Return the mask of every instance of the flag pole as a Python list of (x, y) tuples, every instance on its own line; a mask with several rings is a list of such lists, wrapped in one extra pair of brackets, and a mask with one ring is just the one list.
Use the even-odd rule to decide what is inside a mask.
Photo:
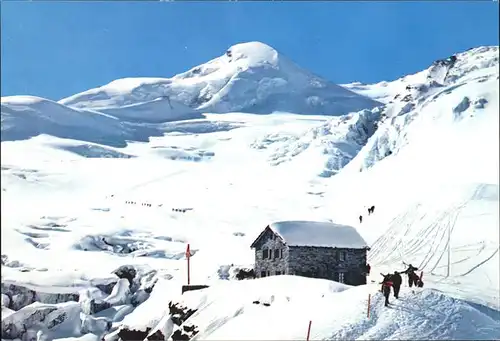
[(190, 255), (191, 257), (190, 250), (190, 244), (187, 244), (186, 256), (187, 262), (187, 284), (190, 285)]

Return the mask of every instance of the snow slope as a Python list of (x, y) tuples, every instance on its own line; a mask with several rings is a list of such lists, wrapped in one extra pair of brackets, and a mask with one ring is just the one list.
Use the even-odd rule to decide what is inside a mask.
[(41, 135), (50, 135), (65, 139), (77, 140), (114, 147), (123, 147), (127, 145), (127, 140), (140, 141), (148, 141), (149, 137), (161, 134), (157, 127), (151, 127), (144, 123), (136, 124), (121, 121), (117, 118), (107, 114), (90, 110), (70, 108), (55, 102), (42, 98), (30, 96), (10, 96), (1, 98), (1, 141), (8, 141), (24, 140)]
[(266, 114), (278, 111), (317, 115), (338, 115), (375, 107), (380, 103), (365, 97), (354, 93), (344, 88), (322, 79), (299, 67), (269, 46), (259, 42), (249, 42), (235, 45), (229, 48), (225, 54), (197, 67), (168, 79), (146, 78), (130, 78), (117, 80), (101, 87), (68, 97), (59, 101), (62, 104), (73, 107), (92, 109), (100, 111), (104, 108), (112, 109), (115, 116), (125, 116), (119, 113), (129, 108), (131, 104), (146, 103), (165, 96), (176, 106), (183, 105), (198, 111), (216, 113), (241, 112)]
[[(449, 298), (438, 291), (427, 289), (416, 294), (406, 293), (388, 309), (383, 306), (383, 296), (377, 289), (377, 285), (348, 288), (334, 282), (287, 276), (273, 277), (239, 283), (228, 283), (215, 288), (187, 294), (180, 301), (186, 306), (197, 310), (189, 321), (204, 331), (194, 338), (198, 340), (305, 340), (307, 333), (309, 320), (311, 324), (310, 340), (331, 340), (346, 339), (355, 340), (418, 339), (482, 339), (496, 337), (499, 333), (500, 323), (465, 302)], [(371, 297), (371, 317), (367, 317), (367, 304), (369, 293)], [(327, 309), (316, 309), (323, 306)]]
[(157, 123), (199, 118), (203, 116), (194, 110), (177, 102), (172, 102), (169, 98), (161, 97), (150, 101), (121, 106), (121, 107), (99, 107), (97, 111), (108, 114), (127, 121), (146, 122)]
[[(388, 106), (383, 113), (387, 118), (365, 146), (334, 180), (340, 194), (348, 190), (359, 194), (347, 197), (331, 191), (329, 199), (332, 206), (355, 206), (358, 201), (372, 202), (384, 210), (383, 214), (368, 218), (363, 230), (373, 244), (369, 257), (371, 262), (388, 269), (396, 264), (403, 270), (403, 260), (426, 270), (428, 279), (434, 278), (437, 283), (451, 284), (453, 292), (461, 297), (475, 296), (481, 302), (489, 301), (495, 306), (499, 306), (498, 242), (499, 238), (498, 199), (498, 126), (498, 48), (481, 48), (458, 54), (457, 64), (447, 73), (453, 77), (439, 86), (412, 96), (413, 100)], [(365, 213), (360, 209), (338, 212), (331, 219), (355, 223), (357, 215)], [(485, 295), (478, 295), (474, 285), (479, 280), (485, 284), (482, 290)], [(386, 226), (383, 236), (375, 226)], [(398, 110), (410, 102), (411, 110)]]
[[(311, 339), (500, 339), (498, 180), (498, 47), (484, 47), (457, 54), (453, 66), (437, 64), (415, 76), (397, 92), (401, 95), (383, 107), (358, 110), (339, 117), (279, 113), (264, 115), (244, 113), (204, 114), (204, 118), (158, 123), (137, 121), (142, 114), (119, 118), (87, 109), (74, 109), (75, 103), (2, 99), (2, 315), (2, 339), (6, 323), (25, 324), (30, 332), (44, 338), (115, 341), (119, 331), (123, 340), (141, 339), (160, 330), (164, 338), (181, 328), (193, 339), (305, 339), (308, 322), (312, 320)], [(371, 248), (368, 257), (373, 271), (367, 286), (349, 287), (336, 282), (287, 276), (241, 281), (234, 279), (239, 269), (252, 267), (254, 254), (249, 246), (269, 223), (287, 220), (319, 220), (354, 226)], [(21, 121), (26, 110), (32, 123), (56, 111), (61, 107), (63, 119), (76, 115), (79, 127), (89, 127), (90, 117), (98, 117), (101, 124), (81, 136), (72, 128), (66, 136), (44, 128), (21, 137), (4, 139), (4, 116), (9, 130), (42, 126)], [(383, 299), (377, 291), (381, 272), (404, 270), (404, 261), (422, 270), (425, 287), (413, 293), (404, 283), (400, 300), (393, 300), (390, 308), (383, 307)], [(185, 253), (188, 242), (191, 250), (191, 283), (211, 285), (208, 289), (180, 294), (187, 277)], [(139, 127), (155, 132), (142, 141), (119, 135)], [(98, 128), (106, 131), (98, 134), (127, 143), (119, 146), (89, 139)], [(184, 305), (194, 311), (170, 315), (169, 301)], [(370, 319), (366, 317), (368, 293), (371, 297)], [(374, 204), (375, 212), (368, 216), (365, 209)], [(16, 337), (28, 336), (26, 331), (17, 331)], [(63, 123), (58, 117), (51, 125)], [(194, 325), (199, 334), (192, 335)]]
[(119, 122), (112, 117), (93, 112), (73, 109), (68, 108), (55, 102), (41, 98), (29, 96), (2, 97), (1, 107), (2, 141), (11, 140), (27, 139), (40, 134), (48, 134), (64, 138), (85, 139), (93, 142), (105, 144), (110, 140), (115, 141), (123, 140), (124, 134)]

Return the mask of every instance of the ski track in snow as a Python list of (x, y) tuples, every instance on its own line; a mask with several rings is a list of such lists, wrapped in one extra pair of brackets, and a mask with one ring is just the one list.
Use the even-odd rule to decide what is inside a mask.
[[(233, 49), (234, 56), (219, 58), (171, 79), (124, 79), (57, 102), (26, 96), (2, 98), (2, 145), (2, 293), (12, 290), (2, 296), (2, 327), (23, 325), (32, 331), (60, 340), (116, 340), (113, 335), (122, 325), (134, 329), (158, 328), (171, 334), (173, 325), (167, 313), (169, 300), (197, 310), (183, 325), (197, 327), (200, 333), (191, 340), (249, 339), (254, 340), (305, 339), (308, 320), (312, 321), (311, 339), (500, 339), (498, 177), (498, 47), (480, 48), (461, 53), (453, 66), (438, 63), (417, 74), (374, 85), (347, 84), (350, 90), (387, 104), (373, 109), (374, 102), (358, 96), (351, 113), (339, 116), (316, 116), (277, 112), (262, 116), (270, 99), (262, 89), (254, 89), (262, 99), (259, 114), (232, 112), (242, 98), (240, 77), (249, 77), (246, 82), (281, 94), (283, 82), (275, 79), (264, 82), (240, 70), (243, 64), (258, 73), (265, 58), (281, 72), (292, 74), (295, 88), (305, 79), (310, 83), (304, 88), (325, 86), (341, 90), (297, 69), (268, 48), (248, 52), (259, 43)], [(284, 220), (321, 220), (354, 226), (371, 247), (367, 258), (372, 267), (367, 286), (351, 287), (335, 282), (289, 275), (242, 281), (234, 280), (238, 269), (251, 267), (255, 257), (250, 245), (268, 223)], [(410, 263), (422, 270), (425, 287), (412, 293), (404, 277), (401, 298), (386, 308), (379, 290), (380, 273), (401, 271)], [(191, 283), (211, 285), (206, 289), (179, 295), (187, 276), (185, 253), (188, 242), (191, 249)], [(112, 272), (122, 266), (133, 267), (136, 274), (129, 287), (126, 277), (119, 280)], [(187, 104), (210, 95), (200, 106), (215, 112), (202, 115)], [(112, 305), (96, 313), (86, 311), (102, 301)], [(366, 318), (368, 293), (371, 297), (371, 318)], [(373, 215), (365, 214), (370, 205), (377, 206)], [(179, 97), (173, 96), (174, 84), (179, 84)], [(80, 126), (91, 135), (75, 133)], [(366, 111), (359, 108), (360, 103), (370, 104)], [(238, 61), (229, 67), (227, 57)], [(14, 326), (9, 335), (20, 333)]]

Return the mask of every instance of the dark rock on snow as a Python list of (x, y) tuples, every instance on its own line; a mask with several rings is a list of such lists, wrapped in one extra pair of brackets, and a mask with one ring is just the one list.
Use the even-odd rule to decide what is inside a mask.
[(160, 330), (157, 330), (157, 331), (147, 336), (147, 340), (156, 341), (161, 341), (165, 340), (165, 336), (163, 334)]
[(249, 279), (255, 279), (256, 277), (254, 269), (238, 269), (240, 270), (236, 273), (236, 277), (238, 280)]
[(97, 284), (96, 287), (105, 293), (109, 295), (112, 291), (117, 282), (118, 281), (114, 281), (107, 284)]
[(184, 333), (179, 329), (175, 331), (174, 332), (171, 337), (173, 341), (188, 341), (190, 340), (190, 336), (189, 335)]
[(191, 317), (197, 310), (184, 307), (177, 303), (169, 302), (170, 319), (172, 320), (173, 324), (182, 327), (174, 331), (171, 337), (173, 341), (189, 340), (193, 337), (198, 333), (197, 327), (193, 325), (191, 326), (183, 326), (183, 323)]
[(144, 340), (148, 335), (151, 328), (147, 328), (143, 331), (139, 330), (130, 330), (126, 328), (122, 328), (118, 333), (118, 337), (123, 341), (133, 341)]
[(133, 281), (137, 274), (137, 273), (136, 269), (132, 266), (128, 265), (124, 265), (112, 272), (121, 279), (126, 278), (129, 282), (131, 287), (133, 285)]

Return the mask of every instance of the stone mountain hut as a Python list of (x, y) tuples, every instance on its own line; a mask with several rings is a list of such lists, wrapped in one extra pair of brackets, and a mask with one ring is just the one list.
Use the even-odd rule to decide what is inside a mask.
[(294, 275), (332, 280), (350, 285), (359, 285), (366, 284), (365, 268), (367, 261), (367, 252), (369, 248), (366, 243), (354, 227), (327, 222), (305, 221), (284, 221), (273, 223), (267, 226), (252, 244), (251, 248), (255, 249), (255, 271), (256, 277), (263, 277), (275, 275)]

